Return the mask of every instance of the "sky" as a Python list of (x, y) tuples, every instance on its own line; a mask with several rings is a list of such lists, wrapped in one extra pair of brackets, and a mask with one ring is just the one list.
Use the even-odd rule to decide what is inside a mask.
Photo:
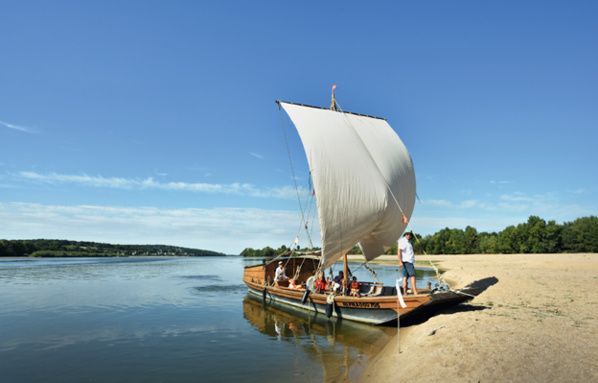
[(592, 1), (361, 1), (68, 1), (0, 1), (0, 239), (63, 239), (121, 244), (166, 244), (238, 254), (244, 249), (293, 244), (301, 220), (293, 173), (300, 188), (308, 187), (309, 171), (301, 143), (286, 114), (280, 112), (274, 100), (329, 107), (331, 86), (337, 84), (336, 99), (342, 110), (386, 118), (410, 151), (415, 168), (418, 198), (409, 226), (422, 236), (444, 229), (471, 226), (482, 232), (497, 232), (526, 221), (531, 214), (560, 224), (598, 213), (598, 149), (598, 2)]

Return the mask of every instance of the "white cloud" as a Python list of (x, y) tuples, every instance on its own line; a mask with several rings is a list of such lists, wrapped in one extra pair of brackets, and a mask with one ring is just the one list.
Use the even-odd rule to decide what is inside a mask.
[(466, 200), (468, 201), (463, 201), (460, 206), (462, 208), (469, 208), (478, 207), (481, 205), (475, 200)]
[[(131, 179), (115, 177), (107, 178), (100, 176), (76, 175), (69, 175), (53, 173), (43, 174), (28, 171), (19, 173), (19, 177), (29, 180), (50, 184), (74, 184), (88, 187), (109, 188), (129, 190), (148, 190), (146, 189), (177, 191), (245, 195), (256, 197), (265, 198), (292, 199), (296, 198), (296, 191), (292, 186), (265, 188), (261, 189), (246, 183), (217, 184), (201, 183), (171, 182), (164, 182), (156, 181), (152, 176), (145, 179)], [(305, 193), (301, 189), (299, 193)]]
[(586, 189), (582, 188), (578, 188), (580, 189), (573, 190), (569, 190), (567, 191), (574, 194), (578, 194), (580, 195), (585, 193), (586, 191)]
[(27, 133), (34, 133), (37, 132), (33, 129), (17, 125), (11, 124), (6, 122), (0, 121), (0, 125), (4, 126), (11, 129), (16, 130)]
[[(300, 217), (298, 212), (279, 210), (268, 210), (248, 208), (224, 208), (202, 209), (195, 208), (177, 209), (168, 209), (152, 207), (130, 207), (89, 205), (69, 206), (46, 205), (34, 203), (0, 203), (0, 231), (3, 239), (33, 239), (38, 238), (80, 240), (120, 244), (163, 244), (205, 249), (224, 252), (230, 254), (238, 254), (246, 247), (261, 248), (269, 246), (291, 245), (297, 233), (297, 227)], [(299, 243), (304, 247), (308, 243)]]
[(526, 196), (520, 193), (515, 193), (511, 195), (502, 195), (500, 196), (500, 200), (504, 201), (515, 202), (528, 202), (532, 201), (532, 197)]
[(257, 153), (253, 152), (248, 152), (249, 155), (250, 153), (250, 155), (259, 159), (263, 159), (265, 158), (261, 155)]
[(498, 206), (501, 210), (505, 211), (514, 212), (519, 212), (523, 211), (528, 210), (530, 206), (528, 204), (518, 203), (519, 204), (512, 203), (502, 202), (504, 203), (499, 203)]
[(452, 203), (446, 200), (422, 200), (422, 204), (427, 205), (429, 205), (441, 207), (451, 207), (453, 206)]

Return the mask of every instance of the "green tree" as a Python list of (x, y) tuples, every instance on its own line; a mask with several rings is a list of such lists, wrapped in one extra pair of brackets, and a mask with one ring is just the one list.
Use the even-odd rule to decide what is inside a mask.
[(483, 232), (485, 233), (480, 233), (479, 238), (479, 249), (480, 253), (489, 254), (494, 254), (499, 252), (497, 248), (497, 234), (495, 233), (490, 234)]
[(464, 233), (464, 239), (463, 237), (464, 242), (462, 246), (465, 254), (474, 254), (480, 252), (479, 247), (479, 236), (477, 230), (471, 226), (467, 226)]
[(509, 226), (499, 233), (497, 239), (497, 249), (499, 253), (507, 253), (505, 254), (515, 253), (519, 251), (519, 244), (517, 232), (517, 228), (514, 226)]
[(598, 252), (598, 218), (595, 216), (577, 218), (575, 221), (565, 223), (562, 232), (562, 246), (565, 251), (578, 252)]

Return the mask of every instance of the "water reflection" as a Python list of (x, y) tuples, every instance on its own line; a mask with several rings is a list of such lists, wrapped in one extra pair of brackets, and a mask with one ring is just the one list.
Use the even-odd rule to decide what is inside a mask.
[(318, 365), (322, 366), (322, 371), (303, 371), (300, 365), (286, 367), (295, 369), (294, 375), (309, 375), (306, 379), (310, 380), (319, 375), (322, 380), (327, 382), (348, 381), (357, 381), (361, 375), (369, 359), (380, 351), (396, 333), (396, 329), (384, 327), (375, 327), (352, 322), (326, 318), (323, 314), (311, 313), (287, 307), (265, 305), (252, 296), (247, 294), (243, 302), (244, 316), (253, 327), (273, 341), (293, 344), (301, 355), (297, 355), (296, 361), (306, 358), (316, 363), (310, 363), (311, 369)]

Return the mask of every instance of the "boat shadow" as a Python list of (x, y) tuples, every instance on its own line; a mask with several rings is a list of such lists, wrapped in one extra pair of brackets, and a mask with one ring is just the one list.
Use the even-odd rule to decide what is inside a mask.
[[(424, 323), (425, 322), (432, 317), (438, 315), (451, 315), (459, 313), (478, 311), (489, 309), (490, 307), (483, 305), (475, 305), (468, 301), (453, 305), (449, 305), (445, 307), (439, 307), (432, 311), (426, 312), (421, 315), (401, 319), (400, 323), (401, 327), (407, 327)], [(492, 286), (498, 283), (498, 278), (494, 277), (488, 277), (473, 282), (465, 287), (465, 289), (477, 289), (476, 296), (482, 293)], [(392, 325), (396, 326), (397, 325), (396, 321)]]
[(498, 283), (498, 278), (494, 277), (489, 277), (482, 279), (471, 283), (471, 284), (467, 285), (466, 288), (470, 288), (479, 289), (479, 294), (480, 294), (490, 287)]

